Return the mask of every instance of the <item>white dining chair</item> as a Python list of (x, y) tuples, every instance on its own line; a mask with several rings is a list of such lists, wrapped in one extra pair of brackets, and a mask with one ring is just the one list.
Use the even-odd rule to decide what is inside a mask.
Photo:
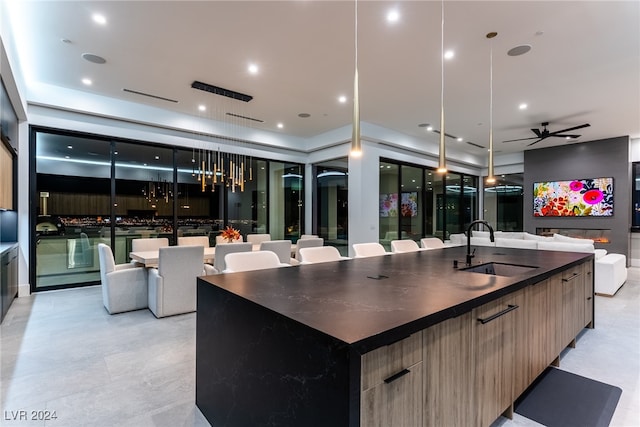
[(214, 265), (215, 272), (219, 273), (223, 272), (226, 268), (225, 258), (227, 254), (238, 252), (248, 252), (252, 251), (253, 244), (246, 242), (241, 242), (237, 243), (225, 243), (217, 244), (215, 248)]
[(225, 256), (226, 269), (222, 273), (228, 273), (250, 271), (268, 269), (273, 268), (290, 267), (290, 264), (282, 263), (280, 261), (275, 253), (270, 251), (253, 251), (249, 252), (240, 252), (230, 253)]
[(415, 252), (421, 250), (417, 243), (413, 240), (407, 239), (401, 240), (391, 240), (391, 248), (393, 253), (400, 253)]
[(272, 240), (268, 241), (264, 241), (260, 243), (260, 251), (271, 251), (275, 253), (281, 263), (293, 264), (294, 263), (291, 257), (292, 244), (290, 240)]
[(208, 247), (210, 246), (209, 241), (209, 236), (185, 236), (183, 237), (178, 237), (178, 246), (199, 246)]
[(435, 237), (426, 237), (421, 239), (421, 247), (425, 249), (431, 249), (444, 248), (445, 246), (443, 242), (439, 238)]
[(272, 240), (270, 234), (265, 233), (257, 234), (259, 233), (255, 233), (253, 234), (247, 234), (246, 237), (246, 241), (251, 243), (255, 245), (259, 245), (263, 242)]
[(111, 247), (105, 244), (99, 242), (98, 249), (103, 305), (110, 314), (113, 314), (147, 308), (148, 304), (147, 271), (144, 267), (138, 267), (130, 263), (116, 265)]
[(307, 239), (316, 238), (320, 237), (318, 235), (310, 234), (302, 234), (299, 239), (300, 240)]
[(161, 247), (165, 247), (169, 246), (169, 242), (168, 238), (138, 238), (131, 241), (132, 249), (133, 252), (152, 251), (157, 250)]
[(352, 258), (341, 256), (337, 248), (330, 246), (323, 246), (321, 247), (309, 247), (300, 249), (300, 264), (311, 264), (347, 260)]
[(317, 237), (311, 237), (297, 240), (296, 249), (295, 259), (300, 261), (300, 250), (304, 248), (319, 247), (324, 246), (324, 239)]
[(148, 307), (157, 318), (173, 315), (192, 312), (196, 310), (196, 301), (197, 277), (204, 274), (204, 266), (203, 262), (204, 246), (170, 246), (159, 248), (158, 268), (149, 269), (148, 286)]
[(374, 242), (369, 243), (360, 243), (352, 245), (355, 254), (354, 258), (360, 258), (376, 256), (387, 255), (389, 254), (380, 243)]

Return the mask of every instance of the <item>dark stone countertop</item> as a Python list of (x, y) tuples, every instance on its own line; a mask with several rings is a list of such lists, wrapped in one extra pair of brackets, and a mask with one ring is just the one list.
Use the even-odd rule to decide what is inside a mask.
[(434, 324), (469, 311), (473, 308), (534, 283), (541, 281), (571, 266), (592, 258), (594, 254), (474, 246), (476, 250), (473, 265), (494, 262), (540, 267), (530, 272), (508, 277), (466, 272), (453, 268), (453, 261), (458, 260), (460, 267), (464, 267), (466, 247), (452, 247), (443, 249), (348, 260), (337, 262), (202, 277), (201, 280), (338, 339), (362, 353), (393, 342)]

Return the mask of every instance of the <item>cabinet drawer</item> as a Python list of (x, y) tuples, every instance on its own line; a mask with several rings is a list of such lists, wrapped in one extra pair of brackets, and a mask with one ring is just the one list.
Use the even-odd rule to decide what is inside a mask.
[(422, 360), (422, 333), (416, 333), (404, 339), (389, 345), (379, 348), (367, 353), (362, 356), (361, 374), (361, 390), (366, 390), (378, 384), (391, 380), (397, 375), (401, 375), (405, 374), (404, 370), (414, 365)]

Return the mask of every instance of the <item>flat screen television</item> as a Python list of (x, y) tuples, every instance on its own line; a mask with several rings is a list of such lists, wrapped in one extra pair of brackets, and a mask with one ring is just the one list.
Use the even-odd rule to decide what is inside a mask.
[(563, 181), (551, 181), (534, 183), (533, 193), (534, 217), (557, 217), (612, 216), (614, 204), (613, 178), (606, 178), (579, 179)]

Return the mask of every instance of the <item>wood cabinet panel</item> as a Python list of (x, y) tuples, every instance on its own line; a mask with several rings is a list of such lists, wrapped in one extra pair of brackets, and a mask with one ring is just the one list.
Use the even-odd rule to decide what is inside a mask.
[(361, 426), (403, 426), (410, 427), (422, 425), (423, 404), (422, 395), (423, 370), (422, 365), (422, 331), (392, 344), (377, 349), (363, 355), (361, 362)]
[(407, 338), (364, 354), (361, 363), (361, 390), (366, 390), (374, 386), (384, 382), (384, 380), (400, 372), (404, 369), (414, 365), (422, 360), (422, 332), (411, 335)]
[(473, 422), (472, 392), (473, 388), (472, 357), (472, 322), (471, 313), (469, 312), (458, 317), (449, 319), (424, 330), (423, 341), (424, 391), (424, 426), (470, 426)]
[(0, 141), (0, 208), (10, 210), (14, 209), (13, 204), (13, 190), (14, 186), (13, 179), (13, 158), (12, 154), (2, 141)]
[(474, 309), (472, 313), (473, 320), (473, 345), (475, 374), (474, 395), (475, 419), (474, 425), (481, 426), (489, 426), (499, 415), (512, 408), (513, 384), (514, 344), (515, 313), (517, 309), (514, 302), (519, 291)]
[(374, 427), (413, 427), (423, 425), (422, 416), (422, 386), (423, 370), (422, 361), (407, 368), (408, 373), (388, 383), (383, 382), (362, 392), (361, 421), (361, 426)]
[(581, 264), (567, 270), (562, 273), (562, 286), (563, 292), (562, 299), (563, 303), (562, 320), (562, 340), (563, 346), (575, 346), (575, 338), (577, 334), (583, 327), (582, 322), (584, 318), (584, 284), (583, 265)]

